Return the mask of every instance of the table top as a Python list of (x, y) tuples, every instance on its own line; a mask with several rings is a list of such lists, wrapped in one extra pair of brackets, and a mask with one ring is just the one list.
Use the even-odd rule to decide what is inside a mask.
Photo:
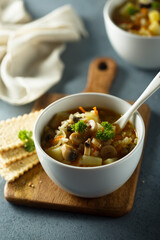
[[(66, 212), (21, 206), (17, 206), (10, 203), (5, 200), (3, 193), (5, 181), (0, 177), (0, 240), (7, 239), (70, 239), (96, 239), (111, 239), (131, 239), (147, 239), (154, 240), (159, 239), (160, 230), (159, 226), (160, 220), (160, 160), (160, 150), (159, 146), (160, 138), (159, 124), (160, 118), (160, 110), (159, 106), (160, 96), (160, 92), (158, 91), (146, 102), (151, 110), (151, 117), (143, 157), (139, 179), (134, 203), (132, 211), (126, 215), (120, 218), (113, 218)], [(94, 58), (103, 56), (112, 58), (117, 62), (118, 68), (117, 75), (110, 90), (111, 94), (125, 99), (135, 101), (147, 86), (156, 74), (156, 70), (151, 71), (135, 68), (121, 59), (115, 52), (111, 46), (105, 31), (103, 16), (103, 8), (106, 0), (84, 0), (78, 1), (71, 0), (66, 1), (71, 4), (82, 19), (89, 33), (89, 37), (74, 43), (68, 43), (65, 51), (62, 56), (62, 60), (66, 66), (61, 80), (58, 84), (51, 88), (48, 92), (52, 93), (56, 92), (68, 94), (81, 92), (85, 88), (89, 64)], [(34, 18), (38, 18), (48, 13), (52, 10), (67, 3), (64, 0), (59, 1), (45, 0), (24, 0), (27, 9)], [(33, 106), (34, 102), (23, 106), (14, 106), (0, 100), (0, 120), (3, 120), (30, 112)]]

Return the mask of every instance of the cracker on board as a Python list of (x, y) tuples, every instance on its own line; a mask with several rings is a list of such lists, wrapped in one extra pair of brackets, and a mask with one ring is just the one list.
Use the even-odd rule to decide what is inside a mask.
[(8, 150), (9, 151), (4, 151), (0, 153), (0, 162), (4, 165), (6, 166), (14, 162), (23, 158), (31, 155), (35, 153), (36, 151), (31, 152), (27, 152), (24, 148), (24, 146), (21, 146), (21, 147)]
[(23, 158), (22, 159), (15, 162), (11, 164), (6, 167), (1, 164), (0, 165), (0, 176), (2, 177), (9, 182), (13, 181), (17, 178), (18, 178), (22, 175), (27, 171), (37, 164), (39, 163), (39, 161), (38, 157), (36, 153), (35, 153), (30, 156)]
[(19, 148), (17, 147), (23, 146), (24, 143), (18, 138), (18, 134), (20, 130), (24, 130), (32, 131), (36, 120), (42, 110), (27, 114), (22, 115), (24, 116), (19, 116), (16, 118), (8, 119), (5, 121), (1, 121), (0, 124), (0, 153), (4, 152), (2, 151), (7, 151), (10, 149)]

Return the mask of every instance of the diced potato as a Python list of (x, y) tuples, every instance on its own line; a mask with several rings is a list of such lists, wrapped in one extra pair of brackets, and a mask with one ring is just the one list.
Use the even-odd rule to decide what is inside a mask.
[(103, 163), (104, 165), (109, 164), (117, 160), (117, 158), (109, 158), (103, 161)]
[(90, 111), (92, 112), (85, 112), (85, 116), (89, 122), (89, 120), (94, 120), (95, 122), (99, 122), (99, 116), (97, 114), (96, 115), (94, 111)]
[(53, 147), (48, 148), (46, 151), (47, 154), (53, 158), (60, 161), (63, 161), (62, 152), (61, 150), (62, 146), (56, 147), (56, 149), (53, 145)]
[(143, 27), (141, 27), (139, 31), (139, 34), (143, 36), (150, 36), (151, 34), (149, 30)]
[(156, 35), (160, 35), (160, 24), (159, 26), (158, 22), (154, 21), (156, 22), (152, 22), (149, 26), (149, 29), (152, 33)]
[(152, 10), (154, 11), (149, 12), (148, 16), (150, 21), (152, 22), (150, 23), (152, 23), (156, 21), (157, 23), (160, 19), (160, 15), (158, 11), (156, 10)]
[(80, 163), (84, 166), (98, 166), (102, 165), (102, 158), (98, 157), (90, 156), (83, 155)]
[(146, 26), (147, 24), (147, 19), (143, 18), (140, 20), (140, 25), (142, 26)]

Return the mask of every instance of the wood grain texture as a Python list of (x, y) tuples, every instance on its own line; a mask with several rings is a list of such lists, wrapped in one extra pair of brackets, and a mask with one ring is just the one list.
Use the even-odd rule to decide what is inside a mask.
[[(42, 168), (40, 164), (38, 165), (15, 181), (11, 183), (6, 183), (4, 190), (4, 195), (7, 200), (16, 204), (20, 204), (35, 207), (41, 207), (67, 211), (93, 214), (109, 216), (114, 217), (119, 217), (124, 215), (132, 209), (135, 196), (136, 190), (139, 174), (142, 158), (141, 159), (136, 169), (128, 181), (120, 188), (114, 192), (110, 194), (103, 197), (91, 199), (81, 198), (69, 194), (57, 186), (51, 181)], [(116, 66), (115, 62), (110, 59), (103, 58), (94, 60), (90, 66), (87, 86), (84, 91), (93, 91), (108, 92), (116, 73)], [(59, 98), (65, 96), (62, 94), (44, 94), (35, 104), (33, 110), (37, 110), (45, 107), (52, 102)], [(146, 131), (147, 132), (150, 116), (150, 110), (147, 104), (143, 104), (139, 110), (144, 120)], [(98, 67), (101, 62), (103, 63), (107, 61), (107, 69), (101, 69)], [(109, 66), (108, 59), (111, 64), (112, 72)], [(104, 64), (100, 67), (105, 68)], [(109, 75), (107, 71), (111, 71)], [(93, 71), (95, 74), (94, 76)]]
[(117, 65), (116, 65), (115, 61), (110, 58), (96, 58), (90, 65), (88, 75), (88, 80), (85, 90), (84, 88), (84, 92), (93, 92), (108, 93), (114, 78), (115, 78), (116, 73), (117, 69)]

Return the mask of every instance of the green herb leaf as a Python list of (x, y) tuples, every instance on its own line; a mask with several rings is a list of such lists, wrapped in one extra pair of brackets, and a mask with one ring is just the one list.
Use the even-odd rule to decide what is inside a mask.
[(31, 152), (35, 150), (35, 147), (33, 139), (30, 139), (24, 143), (24, 147), (27, 152)]
[(20, 130), (18, 136), (20, 140), (25, 141), (26, 139), (30, 139), (32, 136), (32, 131)]
[(22, 141), (24, 142), (24, 147), (27, 152), (31, 152), (35, 150), (35, 147), (33, 139), (31, 138), (33, 134), (32, 135), (32, 131), (22, 130), (20, 130), (18, 134), (18, 138)]
[(81, 120), (71, 126), (71, 130), (76, 132), (83, 133), (86, 131), (87, 127), (87, 126), (83, 120)]
[(101, 124), (104, 128), (104, 129), (113, 131), (112, 123), (111, 125), (109, 122), (105, 121), (106, 122), (102, 122)]
[(114, 130), (112, 125), (106, 121), (107, 122), (102, 122), (101, 125), (103, 126), (104, 130), (100, 129), (97, 131), (96, 137), (97, 139), (102, 141), (106, 141), (112, 138), (114, 138), (115, 134)]

